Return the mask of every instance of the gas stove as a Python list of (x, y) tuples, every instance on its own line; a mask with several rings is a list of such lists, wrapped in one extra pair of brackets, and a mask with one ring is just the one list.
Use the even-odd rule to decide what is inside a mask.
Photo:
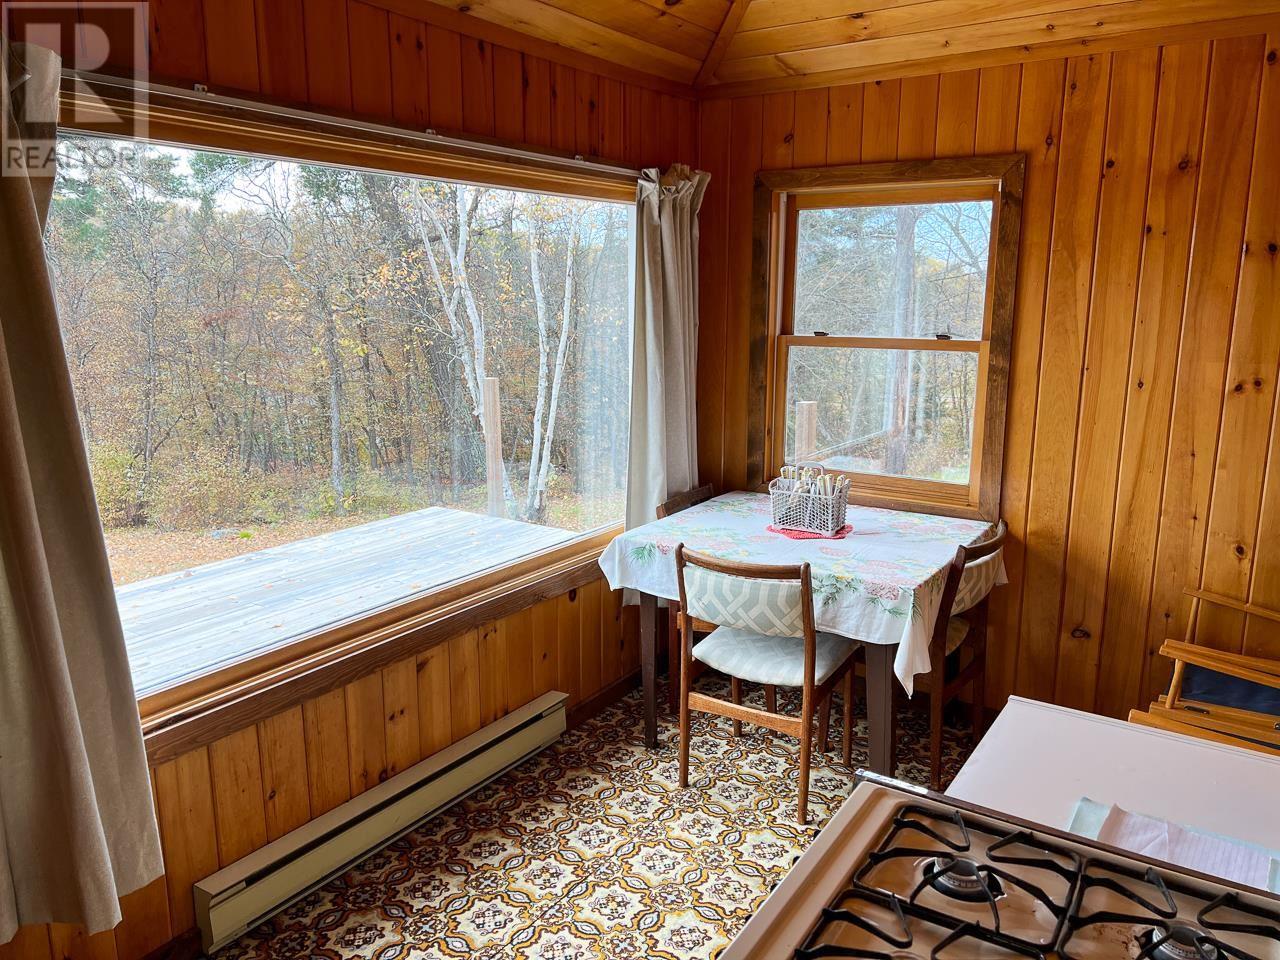
[(866, 960), (1015, 960), (1024, 956), (1041, 960), (1280, 960), (1280, 900), (1265, 892), (1240, 887), (871, 774), (862, 773), (856, 790), (722, 956), (723, 960), (858, 958)]

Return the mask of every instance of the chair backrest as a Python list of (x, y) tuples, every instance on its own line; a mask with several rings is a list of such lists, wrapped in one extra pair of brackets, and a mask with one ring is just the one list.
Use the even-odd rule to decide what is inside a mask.
[(676, 561), (682, 614), (719, 625), (733, 627), (765, 635), (784, 637), (804, 637), (810, 641), (815, 637), (811, 578), (808, 564), (783, 566), (736, 563), (721, 560), (686, 550), (682, 544), (677, 548)]
[(673, 496), (656, 508), (657, 519), (662, 519), (710, 499), (714, 496), (714, 488), (708, 484), (693, 489)]
[(959, 547), (948, 569), (938, 616), (934, 629), (934, 642), (945, 645), (949, 619), (974, 607), (986, 597), (994, 586), (999, 575), (1002, 547), (1007, 531), (1006, 523), (1000, 519), (990, 537), (975, 545)]

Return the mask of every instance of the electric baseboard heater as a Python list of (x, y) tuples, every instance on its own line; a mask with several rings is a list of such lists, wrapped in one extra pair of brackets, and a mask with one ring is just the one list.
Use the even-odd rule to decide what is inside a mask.
[(550, 692), (537, 699), (195, 884), (194, 893), (197, 919), (205, 952), (215, 951), (362, 859), (556, 741), (566, 731), (565, 693)]

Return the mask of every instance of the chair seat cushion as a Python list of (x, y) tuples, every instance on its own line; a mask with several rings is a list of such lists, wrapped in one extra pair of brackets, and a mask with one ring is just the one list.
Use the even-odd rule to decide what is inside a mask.
[(969, 622), (960, 616), (950, 617), (947, 630), (946, 652), (949, 656), (959, 647), (966, 637), (970, 628)]
[[(795, 687), (804, 685), (804, 642), (802, 638), (769, 636), (734, 627), (720, 626), (692, 648), (693, 657), (707, 666), (729, 676), (756, 683)], [(815, 683), (820, 684), (829, 678), (845, 661), (855, 646), (855, 641), (832, 634), (818, 632), (816, 638), (815, 661)]]

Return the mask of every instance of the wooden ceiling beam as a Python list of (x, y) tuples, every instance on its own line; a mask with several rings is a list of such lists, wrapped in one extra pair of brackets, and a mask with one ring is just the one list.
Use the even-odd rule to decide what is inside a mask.
[(1280, 14), (1260, 14), (1252, 16), (1158, 27), (1091, 39), (1056, 40), (1015, 47), (1006, 47), (959, 55), (948, 55), (832, 70), (811, 74), (711, 84), (697, 89), (701, 100), (755, 95), (765, 93), (825, 87), (926, 75), (1146, 47), (1280, 32)]
[(752, 0), (731, 0), (731, 4), (727, 11), (714, 40), (693, 82), (695, 89), (710, 82), (715, 75), (742, 20)]

